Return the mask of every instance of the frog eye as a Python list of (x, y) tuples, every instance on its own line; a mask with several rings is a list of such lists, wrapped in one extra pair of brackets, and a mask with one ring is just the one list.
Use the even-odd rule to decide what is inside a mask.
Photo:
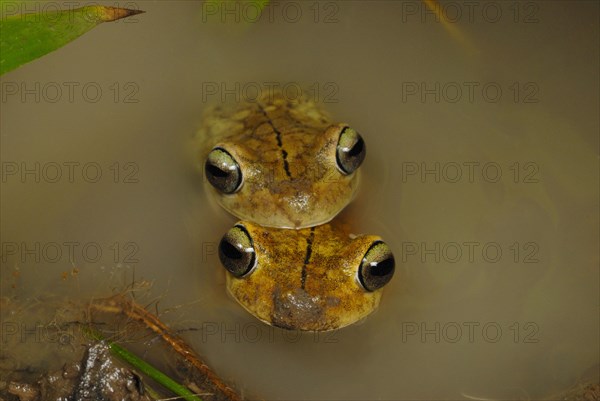
[(395, 269), (395, 262), (394, 257), (388, 245), (381, 241), (376, 241), (371, 246), (364, 256), (358, 271), (358, 278), (360, 283), (364, 289), (370, 292), (381, 288), (389, 282), (393, 276)]
[(205, 174), (211, 185), (221, 192), (228, 194), (234, 193), (241, 187), (242, 181), (242, 174), (239, 165), (233, 157), (225, 150), (221, 148), (214, 148), (208, 155), (205, 164)]
[(366, 154), (366, 145), (360, 134), (350, 127), (344, 127), (340, 134), (336, 151), (336, 160), (338, 168), (345, 174), (348, 175), (352, 173), (360, 166), (364, 159)]
[(219, 258), (224, 267), (232, 274), (237, 277), (241, 277), (249, 273), (256, 266), (256, 256), (252, 240), (245, 227), (238, 225), (228, 231), (221, 240), (219, 246)]

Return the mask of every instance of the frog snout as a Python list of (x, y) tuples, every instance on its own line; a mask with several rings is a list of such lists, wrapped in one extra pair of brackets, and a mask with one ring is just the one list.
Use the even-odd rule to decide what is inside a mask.
[(295, 290), (283, 292), (276, 290), (273, 295), (273, 324), (279, 327), (291, 329), (292, 328), (301, 328), (307, 330), (317, 330), (322, 323), (325, 315), (325, 306), (321, 297), (308, 294), (304, 289), (295, 289)]

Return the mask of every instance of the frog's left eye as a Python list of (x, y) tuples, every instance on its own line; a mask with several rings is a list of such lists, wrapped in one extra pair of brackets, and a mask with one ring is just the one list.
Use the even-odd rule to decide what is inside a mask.
[(383, 287), (390, 281), (393, 276), (395, 269), (395, 262), (394, 257), (388, 245), (381, 241), (376, 241), (371, 246), (364, 256), (358, 271), (358, 279), (363, 288), (368, 291), (374, 291)]
[(234, 193), (241, 187), (242, 181), (242, 175), (240, 167), (236, 160), (224, 149), (216, 147), (208, 155), (205, 164), (205, 174), (211, 185), (221, 192), (228, 194)]
[(219, 257), (224, 267), (232, 274), (237, 277), (241, 277), (249, 273), (256, 266), (256, 256), (252, 240), (246, 229), (241, 225), (236, 225), (225, 234), (221, 240), (219, 246)]
[(350, 127), (344, 127), (340, 134), (336, 151), (336, 160), (338, 168), (345, 174), (348, 175), (354, 172), (362, 163), (366, 155), (366, 146), (364, 141), (360, 134)]

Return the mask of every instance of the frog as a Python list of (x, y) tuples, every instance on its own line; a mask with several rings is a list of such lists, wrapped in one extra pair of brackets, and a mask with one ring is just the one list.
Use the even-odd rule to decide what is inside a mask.
[(265, 91), (253, 100), (231, 106), (221, 105), (209, 109), (204, 118), (204, 126), (199, 132), (203, 142), (204, 171), (206, 186), (211, 195), (223, 208), (240, 219), (222, 238), (219, 244), (219, 258), (226, 271), (226, 291), (245, 309), (264, 323), (285, 329), (308, 331), (328, 331), (340, 329), (364, 319), (378, 308), (384, 287), (394, 275), (395, 261), (389, 246), (377, 235), (353, 235), (347, 218), (335, 217), (355, 198), (360, 178), (360, 167), (366, 156), (366, 145), (361, 135), (347, 123), (335, 123), (314, 101), (303, 96), (291, 99), (278, 91)]
[(378, 308), (382, 295), (383, 287), (391, 280), (395, 270), (395, 261), (391, 248), (377, 235), (352, 235), (350, 225), (336, 219), (329, 223), (297, 230), (265, 227), (250, 221), (239, 221), (221, 239), (218, 249), (220, 261), (226, 271), (226, 287), (228, 292), (240, 305), (257, 318), (267, 324), (285, 329), (316, 332), (336, 330), (361, 321)]
[(219, 205), (239, 219), (251, 221), (266, 227), (301, 229), (327, 223), (349, 204), (355, 196), (360, 180), (359, 168), (366, 156), (366, 145), (358, 131), (346, 123), (335, 123), (309, 96), (299, 95), (293, 98), (279, 91), (264, 90), (254, 99), (247, 99), (234, 105), (221, 104), (207, 110), (198, 136), (202, 142), (201, 149), (205, 182), (209, 192)]

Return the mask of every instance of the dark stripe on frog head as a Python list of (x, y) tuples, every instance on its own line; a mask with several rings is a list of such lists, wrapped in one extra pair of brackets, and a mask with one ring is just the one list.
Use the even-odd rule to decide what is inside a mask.
[(284, 150), (282, 141), (281, 137), (281, 133), (274, 125), (271, 119), (268, 115), (265, 109), (259, 104), (260, 111), (261, 111), (267, 120), (267, 123), (271, 126), (273, 130), (276, 135), (277, 144), (282, 153), (283, 161), (284, 165), (284, 169), (288, 178), (291, 178), (291, 175), (289, 167), (289, 163), (287, 159), (288, 153)]
[(312, 252), (312, 245), (314, 240), (315, 232), (315, 227), (310, 227), (310, 234), (306, 241), (307, 243), (305, 258), (302, 269), (301, 278), (301, 287), (304, 291), (306, 282), (307, 272), (307, 266), (310, 261), (311, 256)]

